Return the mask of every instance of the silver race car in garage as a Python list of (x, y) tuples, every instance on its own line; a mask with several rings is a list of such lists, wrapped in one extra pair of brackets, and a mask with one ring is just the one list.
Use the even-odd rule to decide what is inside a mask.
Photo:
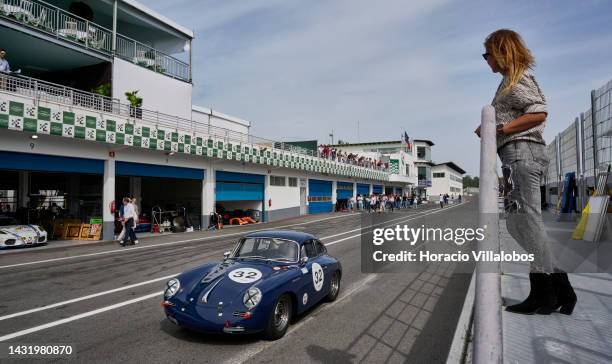
[(33, 225), (21, 225), (14, 218), (7, 216), (0, 216), (0, 248), (20, 247), (47, 244), (47, 233), (41, 226)]

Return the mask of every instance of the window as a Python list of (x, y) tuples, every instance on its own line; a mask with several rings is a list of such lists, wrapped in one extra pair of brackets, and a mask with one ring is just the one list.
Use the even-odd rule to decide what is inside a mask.
[(427, 178), (427, 168), (425, 167), (418, 167), (418, 179), (421, 180), (426, 180)]
[(327, 253), (327, 249), (326, 248), (320, 241), (316, 240), (316, 246), (318, 254), (319, 255), (323, 255)]
[(288, 185), (291, 187), (296, 187), (298, 186), (298, 182), (297, 178), (293, 177), (289, 177), (288, 180)]
[(310, 240), (303, 243), (302, 252), (302, 257), (306, 256), (310, 259), (316, 257), (316, 252), (315, 247), (312, 240)]
[(426, 147), (419, 147), (421, 146), (417, 147), (417, 157), (420, 159), (425, 159), (426, 155)]
[(433, 178), (443, 178), (445, 177), (445, 173), (443, 172), (439, 172), (437, 173), (433, 173)]
[(405, 174), (406, 176), (410, 176), (410, 165), (405, 165)]
[(286, 180), (284, 176), (272, 176), (271, 174), (270, 179), (270, 185), (273, 186), (285, 186), (286, 184)]

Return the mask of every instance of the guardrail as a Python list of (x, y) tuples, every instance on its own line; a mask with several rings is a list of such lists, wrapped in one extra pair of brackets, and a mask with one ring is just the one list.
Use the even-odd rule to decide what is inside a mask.
[[(169, 128), (186, 132), (203, 134), (215, 138), (223, 140), (227, 143), (246, 143), (272, 149), (292, 152), (298, 154), (329, 160), (320, 156), (318, 152), (296, 146), (292, 144), (259, 137), (212, 125), (210, 123), (204, 124), (195, 121), (141, 108), (137, 108), (116, 98), (112, 98), (24, 76), (0, 73), (0, 92), (8, 92), (28, 97), (36, 100), (51, 102), (64, 105), (86, 108), (94, 111), (117, 115), (133, 121), (140, 121), (164, 128)], [(346, 163), (334, 161), (340, 165), (349, 165), (370, 170), (387, 171), (386, 169), (357, 165), (353, 163)]]
[[(0, 17), (2, 17), (75, 44), (111, 56), (113, 55), (112, 44), (112, 31), (48, 3), (40, 0), (0, 0)], [(117, 48), (114, 55), (138, 65), (177, 79), (190, 82), (190, 66), (186, 63), (146, 45), (119, 34), (117, 34)]]

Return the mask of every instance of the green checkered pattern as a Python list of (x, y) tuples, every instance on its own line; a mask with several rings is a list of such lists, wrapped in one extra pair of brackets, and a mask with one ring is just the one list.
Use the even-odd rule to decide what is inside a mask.
[(120, 145), (124, 145), (168, 152), (183, 153), (207, 157), (302, 170), (306, 171), (382, 181), (388, 180), (388, 173), (370, 170), (360, 167), (336, 163), (331, 161), (284, 151), (274, 150), (271, 146), (227, 143), (223, 140), (173, 129), (163, 128), (143, 123), (138, 120), (121, 118), (114, 115), (97, 113), (78, 109), (69, 112), (60, 107), (46, 107), (9, 100), (4, 95), (0, 95), (0, 129), (8, 129)]
[(394, 174), (399, 174), (399, 160), (397, 159), (390, 159), (389, 166), (389, 173)]

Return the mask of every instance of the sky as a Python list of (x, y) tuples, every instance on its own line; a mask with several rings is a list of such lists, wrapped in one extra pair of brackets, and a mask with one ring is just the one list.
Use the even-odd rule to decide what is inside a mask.
[(490, 103), (500, 80), (499, 74), (492, 73), (482, 58), (484, 37), (498, 28), (510, 28), (520, 33), (536, 58), (534, 73), (547, 98), (549, 112), (545, 134), (548, 143), (590, 106), (590, 90), (600, 87), (612, 77), (612, 1), (489, 1), (309, 0), (139, 0), (145, 5), (196, 32), (193, 47), (193, 103), (251, 121), (253, 135), (278, 140), (317, 140), (328, 144), (333, 129), (334, 141), (359, 142), (397, 140), (404, 130), (412, 138), (433, 140), (432, 158), (437, 162), (453, 161), (472, 175), (477, 175), (479, 167), (479, 141), (472, 131), (479, 125), (481, 107)]

